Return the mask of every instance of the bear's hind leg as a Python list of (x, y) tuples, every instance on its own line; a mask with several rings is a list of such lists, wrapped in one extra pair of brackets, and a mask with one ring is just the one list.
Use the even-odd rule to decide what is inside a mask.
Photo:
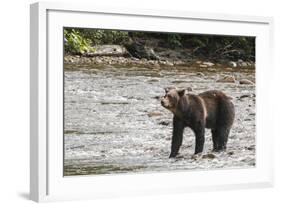
[(226, 150), (227, 145), (228, 137), (230, 130), (229, 128), (219, 127), (221, 128), (219, 128), (214, 131), (215, 135), (214, 134), (213, 139), (215, 138), (217, 143), (216, 144), (216, 149), (213, 150), (216, 151), (222, 151)]
[(211, 131), (212, 135), (213, 147), (213, 151), (217, 151), (218, 149), (219, 142), (218, 139), (217, 133), (215, 129), (212, 129)]

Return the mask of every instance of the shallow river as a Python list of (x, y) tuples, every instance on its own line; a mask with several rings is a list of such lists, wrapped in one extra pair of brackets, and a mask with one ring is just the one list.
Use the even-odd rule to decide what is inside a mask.
[[(247, 79), (254, 81), (255, 75), (253, 70), (241, 70), (229, 71), (218, 69), (202, 69), (189, 67), (167, 68), (158, 69), (132, 67), (128, 68), (106, 67), (94, 67), (90, 65), (65, 65), (64, 79), (65, 83), (64, 90), (64, 135), (65, 146), (64, 148), (64, 176), (75, 175), (104, 174), (136, 172), (154, 172), (158, 171), (229, 168), (245, 168), (255, 166), (255, 85), (241, 85), (237, 83), (217, 83), (216, 80), (225, 74), (234, 75), (236, 79)], [(172, 124), (172, 114), (161, 106), (159, 97), (164, 95), (164, 88), (168, 86), (192, 87), (192, 93), (198, 93), (212, 89), (217, 89), (222, 91), (233, 98), (236, 111), (236, 118), (229, 137), (227, 152), (217, 153), (212, 153), (211, 130), (207, 130), (203, 156), (193, 158), (195, 140), (193, 132), (189, 128), (185, 129), (183, 144), (178, 157), (174, 159), (168, 159), (171, 144)]]

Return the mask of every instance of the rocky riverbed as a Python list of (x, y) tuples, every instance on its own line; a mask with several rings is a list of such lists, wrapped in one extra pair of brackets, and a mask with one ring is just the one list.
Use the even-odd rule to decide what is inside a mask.
[[(64, 122), (65, 126), (64, 135), (65, 147), (64, 176), (79, 175), (105, 174), (185, 170), (246, 168), (255, 166), (255, 70), (247, 67), (239, 68), (217, 65), (218, 64), (203, 66), (204, 62), (194, 62), (187, 66), (176, 65), (173, 61), (173, 66), (161, 64), (152, 67), (145, 64), (116, 65), (114, 63), (103, 65), (88, 58), (89, 62), (65, 60), (64, 69)], [(235, 105), (236, 113), (235, 123), (229, 137), (228, 148), (226, 152), (216, 153), (211, 152), (212, 148), (211, 133), (207, 129), (206, 136), (206, 141), (203, 154), (195, 158), (193, 156), (195, 140), (194, 135), (190, 129), (186, 128), (183, 143), (178, 157), (174, 159), (168, 159), (170, 150), (172, 129), (172, 114), (161, 106), (159, 98), (165, 93), (163, 88), (168, 86), (176, 86), (180, 88), (192, 87), (192, 93), (198, 93), (212, 89), (218, 89), (231, 96)]]
[[(240, 59), (236, 61), (216, 60), (216, 63), (208, 61), (204, 61), (200, 59), (195, 59), (188, 57), (179, 55), (179, 58), (175, 57), (179, 53), (174, 51), (170, 51), (165, 55), (163, 55), (156, 60), (153, 60), (145, 58), (141, 58), (118, 56), (105, 56), (101, 55), (94, 56), (72, 55), (66, 55), (64, 58), (64, 62), (68, 64), (76, 64), (79, 68), (79, 65), (84, 64), (93, 64), (96, 66), (100, 67), (100, 65), (107, 65), (119, 67), (126, 66), (124, 67), (131, 66), (153, 68), (168, 67), (179, 66), (191, 67), (210, 68), (214, 67), (219, 68), (224, 68), (229, 71), (230, 70), (237, 70), (237, 68), (250, 69), (255, 69), (255, 63), (251, 61), (244, 61)], [(69, 69), (75, 69), (76, 67), (75, 65)]]

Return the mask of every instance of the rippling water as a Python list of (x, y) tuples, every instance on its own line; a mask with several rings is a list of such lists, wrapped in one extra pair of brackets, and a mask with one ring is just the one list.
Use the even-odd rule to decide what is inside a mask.
[[(217, 83), (216, 79), (225, 74), (232, 74), (238, 79), (247, 79), (254, 80), (254, 70), (239, 70), (235, 72), (220, 70), (198, 70), (198, 68), (188, 68), (184, 67), (156, 69), (132, 67), (128, 68), (112, 67), (91, 67), (91, 65), (70, 65), (65, 66), (64, 107), (64, 128), (65, 147), (64, 172), (65, 176), (74, 175), (103, 174), (138, 172), (146, 172), (179, 170), (230, 168), (242, 168), (255, 166), (255, 85), (240, 85), (236, 83)], [(192, 87), (195, 94), (212, 89), (221, 90), (233, 98), (236, 110), (236, 118), (229, 139), (227, 152), (211, 154), (212, 144), (210, 130), (206, 131), (206, 141), (203, 156), (196, 159), (193, 158), (195, 138), (189, 127), (185, 129), (184, 138), (179, 157), (172, 159), (168, 158), (170, 150), (172, 127), (172, 113), (160, 106), (159, 97), (165, 94), (163, 88), (172, 85), (179, 87)]]

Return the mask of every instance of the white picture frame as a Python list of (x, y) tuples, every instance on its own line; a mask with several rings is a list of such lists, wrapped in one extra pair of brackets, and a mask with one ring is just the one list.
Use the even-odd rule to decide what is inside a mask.
[[(196, 191), (273, 186), (273, 141), (274, 133), (270, 133), (270, 124), (271, 114), (262, 108), (272, 106), (268, 99), (270, 87), (270, 76), (268, 70), (273, 70), (272, 62), (273, 32), (273, 19), (269, 17), (248, 16), (190, 12), (146, 10), (118, 8), (98, 8), (93, 4), (53, 3), (39, 2), (31, 5), (30, 26), (30, 115), (31, 122), (30, 133), (30, 198), (38, 202), (45, 201), (83, 199), (150, 194)], [(257, 100), (256, 135), (256, 168), (242, 169), (199, 171), (187, 171), (163, 173), (155, 173), (77, 177), (63, 177), (63, 137), (62, 90), (63, 52), (62, 48), (63, 40), (62, 30), (64, 26), (71, 27), (104, 28), (130, 30), (183, 32), (206, 34), (237, 35), (256, 36), (256, 96)]]

